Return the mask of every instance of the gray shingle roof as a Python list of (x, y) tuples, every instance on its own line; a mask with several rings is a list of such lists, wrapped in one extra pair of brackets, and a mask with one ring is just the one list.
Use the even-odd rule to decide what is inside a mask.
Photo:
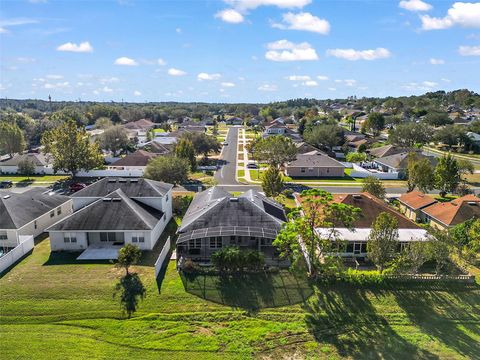
[(184, 217), (178, 232), (183, 233), (199, 229), (236, 226), (237, 227), (266, 228), (274, 230), (279, 230), (286, 217), (282, 206), (253, 190), (248, 191), (237, 198), (234, 197), (229, 193), (217, 187), (213, 187), (196, 195)]
[(18, 229), (48, 212), (54, 209), (68, 201), (68, 197), (50, 192), (47, 188), (35, 187), (22, 193), (0, 192), (0, 229)]
[(43, 154), (33, 153), (28, 153), (26, 154), (18, 154), (14, 155), (11, 159), (4, 161), (0, 163), (0, 166), (16, 166), (22, 161), (26, 159), (32, 160), (36, 167), (37, 166), (43, 166), (48, 165), (49, 162), (47, 157)]
[(153, 197), (164, 196), (169, 190), (173, 188), (172, 184), (165, 183), (148, 179), (138, 178), (129, 178), (125, 179), (108, 177), (110, 178), (104, 178), (94, 183), (72, 195), (72, 197), (103, 197), (116, 190), (117, 189), (121, 189), (129, 198)]
[(302, 154), (298, 154), (296, 159), (288, 164), (287, 167), (345, 167), (340, 162), (330, 157), (324, 153), (319, 151), (312, 151), (307, 153)]
[(163, 212), (129, 198), (121, 189), (118, 189), (78, 211), (50, 227), (47, 231), (97, 231), (106, 230), (111, 231), (115, 230), (119, 231), (124, 230), (150, 230), (154, 228), (163, 215)]

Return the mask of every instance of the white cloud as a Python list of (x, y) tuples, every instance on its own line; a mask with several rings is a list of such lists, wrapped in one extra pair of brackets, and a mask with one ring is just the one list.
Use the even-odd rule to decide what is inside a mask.
[(279, 90), (278, 89), (276, 85), (268, 84), (263, 84), (257, 88), (259, 89), (258, 90), (263, 91), (267, 91), (271, 92)]
[(329, 87), (328, 90), (331, 91), (336, 91), (336, 88), (332, 87)]
[(0, 20), (0, 33), (7, 33), (10, 31), (6, 28), (13, 26), (18, 26), (32, 24), (38, 23), (38, 21), (33, 19), (25, 18), (11, 18), (13, 19), (8, 19)]
[(138, 64), (138, 62), (131, 58), (125, 57), (119, 57), (121, 58), (117, 58), (114, 62), (115, 65), (126, 66), (137, 66)]
[(176, 33), (181, 34), (182, 33), (182, 29), (179, 27), (178, 27), (175, 29)]
[(134, 97), (135, 96), (141, 96), (142, 94), (140, 91), (136, 90), (133, 92)]
[(207, 81), (218, 80), (221, 76), (221, 74), (217, 73), (213, 73), (211, 74), (203, 72), (197, 75), (197, 80), (202, 81)]
[(403, 85), (402, 87), (407, 90), (412, 91), (429, 91), (438, 86), (438, 83), (431, 81), (422, 81), (424, 82), (416, 83), (418, 82), (413, 82)]
[(443, 82), (450, 83), (451, 81), (451, 80), (447, 78), (443, 78), (441, 79)]
[(234, 8), (240, 11), (246, 11), (255, 9), (261, 6), (275, 6), (281, 8), (302, 8), (312, 2), (312, 0), (224, 0), (224, 2), (228, 4)]
[(345, 84), (347, 86), (351, 87), (356, 85), (357, 81), (354, 79), (337, 79), (336, 78), (335, 83)]
[(16, 60), (16, 62), (23, 64), (27, 64), (36, 62), (36, 60), (35, 58), (27, 57), (17, 57)]
[(283, 15), (283, 23), (273, 23), (272, 26), (273, 27), (281, 29), (296, 30), (307, 31), (314, 32), (322, 34), (328, 34), (330, 30), (330, 25), (328, 21), (324, 19), (321, 19), (307, 12), (303, 12), (295, 14), (290, 12)]
[(310, 80), (303, 82), (302, 85), (308, 87), (314, 87), (318, 86), (318, 83), (314, 80)]
[(437, 30), (450, 28), (456, 25), (467, 28), (480, 28), (480, 2), (474, 3), (455, 2), (447, 12), (446, 16), (442, 18), (431, 17), (427, 15), (421, 16), (422, 26), (422, 30)]
[(307, 75), (290, 75), (292, 76), (287, 76), (286, 79), (292, 81), (307, 81), (311, 79), (311, 77)]
[(56, 80), (63, 79), (63, 76), (61, 75), (54, 74), (50, 74), (45, 76), (47, 79), (51, 79)]
[(430, 61), (429, 59), (430, 64), (435, 65), (441, 65), (445, 64), (445, 61), (443, 59), (431, 58), (430, 57)]
[(99, 82), (103, 85), (107, 84), (108, 83), (115, 83), (120, 81), (120, 79), (116, 77), (103, 77), (99, 79)]
[(165, 66), (167, 63), (164, 59), (160, 58), (157, 59), (157, 64), (161, 66)]
[(366, 50), (342, 49), (327, 49), (327, 55), (352, 61), (363, 60), (374, 60), (378, 59), (387, 58), (391, 56), (391, 54), (389, 50), (385, 48), (378, 48), (374, 49)]
[(317, 78), (318, 80), (325, 81), (329, 79), (328, 76), (322, 75), (318, 75)]
[(424, 11), (428, 11), (432, 9), (432, 5), (429, 4), (421, 0), (403, 0), (399, 2), (399, 7), (405, 9), (409, 11), (417, 12)]
[(86, 41), (79, 44), (68, 42), (57, 47), (57, 51), (69, 52), (84, 53), (89, 53), (93, 52), (93, 48), (89, 42), (87, 41)]
[(227, 9), (220, 11), (215, 14), (215, 18), (218, 18), (225, 22), (235, 24), (241, 23), (244, 21), (244, 17), (239, 11), (232, 9)]
[(310, 43), (305, 42), (301, 43), (293, 43), (287, 40), (280, 40), (267, 44), (267, 48), (270, 50), (265, 53), (265, 58), (272, 61), (282, 62), (289, 61), (305, 61), (318, 60), (318, 56), (315, 49), (311, 47)]
[(235, 83), (231, 82), (222, 82), (221, 85), (223, 87), (235, 87)]
[(106, 93), (110, 93), (113, 92), (113, 89), (108, 87), (109, 86), (105, 86), (100, 90)]
[(187, 74), (185, 71), (174, 68), (170, 68), (169, 70), (168, 68), (168, 74), (172, 76), (183, 76)]
[(69, 87), (70, 85), (68, 81), (64, 82), (50, 83), (45, 83), (44, 86), (45, 89), (64, 89)]
[(463, 56), (480, 56), (480, 46), (460, 46), (458, 52), (459, 50), (459, 54)]

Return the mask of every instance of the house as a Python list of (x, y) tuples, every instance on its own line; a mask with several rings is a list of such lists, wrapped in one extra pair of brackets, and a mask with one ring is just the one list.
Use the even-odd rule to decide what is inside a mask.
[(123, 126), (127, 133), (130, 139), (136, 138), (140, 144), (147, 142), (148, 138), (147, 133), (155, 127), (155, 123), (154, 123), (149, 120), (145, 119), (141, 119), (139, 120), (127, 123)]
[(42, 153), (27, 153), (23, 154), (16, 154), (11, 158), (7, 160), (0, 162), (0, 172), (8, 174), (14, 174), (18, 173), (18, 164), (26, 160), (33, 162), (35, 166), (34, 174), (38, 174), (53, 173), (53, 167), (48, 156)]
[(368, 149), (366, 151), (369, 155), (375, 158), (382, 158), (387, 156), (394, 155), (401, 153), (408, 153), (410, 149), (404, 149), (406, 148), (399, 147), (392, 145), (386, 145), (380, 147)]
[(293, 144), (296, 146), (297, 150), (297, 154), (303, 154), (314, 151), (320, 151), (320, 150), (313, 146), (305, 142), (297, 142)]
[(467, 132), (467, 135), (475, 145), (480, 146), (480, 134), (479, 134), (472, 132)]
[(345, 168), (343, 164), (320, 151), (312, 151), (306, 153), (297, 155), (296, 160), (289, 162), (285, 167), (285, 175), (292, 177), (343, 177)]
[(265, 128), (263, 135), (264, 138), (271, 136), (279, 135), (286, 136), (290, 138), (295, 142), (302, 142), (302, 139), (300, 135), (296, 132), (291, 129), (286, 125), (279, 120), (277, 119), (268, 124)]
[[(339, 203), (353, 206), (361, 209), (359, 218), (353, 224), (354, 230), (342, 227), (335, 228), (336, 235), (339, 239), (346, 242), (346, 250), (339, 255), (346, 257), (367, 257), (367, 241), (371, 231), (372, 225), (381, 212), (385, 212), (391, 215), (397, 220), (398, 224), (399, 244), (398, 249), (400, 250), (412, 241), (423, 241), (427, 239), (427, 232), (412, 221), (389, 206), (383, 201), (368, 193), (367, 192), (355, 194), (337, 194), (333, 195), (333, 201)], [(316, 231), (319, 236), (326, 237), (331, 235), (332, 229), (322, 228), (317, 228)]]
[(143, 250), (152, 250), (172, 216), (172, 191), (173, 185), (146, 179), (133, 179), (105, 178), (72, 195), (74, 213), (48, 228), (52, 251), (76, 251), (87, 250), (77, 259), (108, 259), (117, 257), (119, 249), (126, 244), (135, 244)]
[(426, 222), (432, 227), (442, 230), (455, 226), (473, 218), (480, 218), (480, 198), (473, 195), (467, 195), (448, 202), (438, 202), (422, 209), (424, 216)]
[(174, 148), (175, 145), (170, 143), (161, 143), (154, 140), (150, 142), (143, 148), (148, 149), (149, 153), (153, 153), (159, 155), (167, 155), (173, 152)]
[(414, 190), (400, 196), (398, 200), (400, 204), (399, 205), (400, 212), (413, 221), (420, 222), (425, 222), (425, 216), (422, 210), (427, 207), (437, 202), (435, 199), (423, 193), (424, 192)]
[(73, 212), (73, 207), (72, 200), (65, 196), (49, 191), (51, 190), (41, 187), (33, 187), (26, 191), (21, 193), (5, 191), (0, 191), (0, 248), (13, 248), (25, 240), (25, 238), (31, 236), (35, 237), (43, 233), (45, 229), (59, 220), (64, 218)]
[(207, 129), (206, 122), (197, 122), (192, 120), (188, 120), (178, 124), (177, 129), (183, 131), (181, 130), (186, 131), (194, 133), (202, 133), (206, 132)]
[(243, 125), (243, 119), (242, 119), (238, 117), (233, 117), (226, 119), (225, 122), (228, 125)]
[(189, 207), (178, 230), (177, 249), (177, 258), (189, 258), (195, 261), (209, 263), (213, 253), (222, 247), (237, 246), (241, 249), (253, 249), (264, 253), (267, 264), (288, 265), (285, 261), (278, 260), (278, 255), (272, 244), (283, 224), (287, 219), (282, 206), (276, 202), (267, 198), (256, 191), (250, 190), (237, 197), (218, 187), (213, 187), (196, 195)]
[(133, 153), (125, 156), (116, 161), (109, 165), (109, 169), (120, 170), (144, 170), (150, 160), (160, 155), (159, 154), (142, 150), (138, 150)]
[[(396, 154), (387, 156), (379, 158), (373, 160), (373, 164), (380, 170), (383, 172), (395, 172), (399, 173), (400, 178), (405, 176), (405, 175), (408, 164), (408, 156), (409, 152), (403, 152)], [(421, 153), (416, 153), (417, 157), (422, 158), (427, 158), (430, 162), (434, 167), (438, 161), (435, 157), (422, 155)]]

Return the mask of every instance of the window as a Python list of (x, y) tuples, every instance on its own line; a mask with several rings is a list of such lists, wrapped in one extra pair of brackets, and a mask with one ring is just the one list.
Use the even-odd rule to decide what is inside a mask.
[(55, 212), (53, 209), (50, 213), (50, 217), (53, 218), (55, 216)]
[(144, 233), (133, 233), (132, 236), (132, 242), (135, 243), (139, 242), (141, 243), (145, 242)]
[(76, 233), (64, 233), (64, 243), (75, 243), (77, 242)]
[(105, 242), (115, 242), (116, 240), (116, 238), (115, 233), (111, 232), (101, 232), (100, 235), (100, 241)]
[(222, 247), (222, 237), (213, 237), (211, 238), (210, 239), (210, 248), (213, 249), (217, 249)]
[(305, 168), (301, 168), (301, 173), (305, 173), (306, 171), (306, 169)]
[(57, 208), (57, 215), (61, 215), (62, 211), (61, 207)]
[(37, 229), (38, 225), (37, 226), (37, 222), (35, 219), (34, 224), (34, 229)]
[(195, 248), (199, 248), (197, 249), (201, 248), (201, 239), (191, 239), (193, 240), (189, 240), (189, 247), (190, 249)]
[(170, 201), (169, 200), (168, 193), (166, 196), (166, 202)]
[(4, 240), (4, 241), (8, 240), (8, 237), (6, 232), (1, 232), (0, 235), (0, 240)]

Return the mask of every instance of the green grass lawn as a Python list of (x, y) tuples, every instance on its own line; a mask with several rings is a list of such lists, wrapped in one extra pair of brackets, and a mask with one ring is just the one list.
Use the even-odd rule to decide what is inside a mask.
[(152, 132), (157, 133), (165, 133), (165, 130), (160, 128), (156, 128), (152, 130), (154, 131)]
[(2, 174), (0, 177), (0, 181), (5, 180), (10, 180), (14, 183), (18, 185), (25, 184), (30, 184), (35, 185), (36, 182), (40, 185), (44, 185), (54, 183), (57, 181), (69, 178), (69, 176), (61, 175), (36, 175), (28, 177), (27, 176), (11, 175), (6, 175)]
[(244, 177), (245, 175), (245, 170), (241, 169), (240, 169), (238, 170), (237, 171), (237, 177)]
[(0, 338), (2, 342), (0, 353), (2, 359), (215, 359), (343, 359), (476, 359), (480, 353), (480, 291), (478, 285), (395, 285), (372, 289), (340, 284), (311, 288), (304, 279), (282, 272), (278, 274), (222, 278), (199, 276), (181, 279), (172, 261), (158, 282), (154, 277), (153, 262), (160, 248), (142, 259), (141, 265), (134, 267), (147, 289), (147, 295), (132, 318), (125, 319), (119, 307), (118, 298), (113, 298), (114, 286), (123, 272), (110, 263), (76, 263), (73, 255), (50, 255), (48, 239), (36, 245), (34, 252), (0, 279)]

